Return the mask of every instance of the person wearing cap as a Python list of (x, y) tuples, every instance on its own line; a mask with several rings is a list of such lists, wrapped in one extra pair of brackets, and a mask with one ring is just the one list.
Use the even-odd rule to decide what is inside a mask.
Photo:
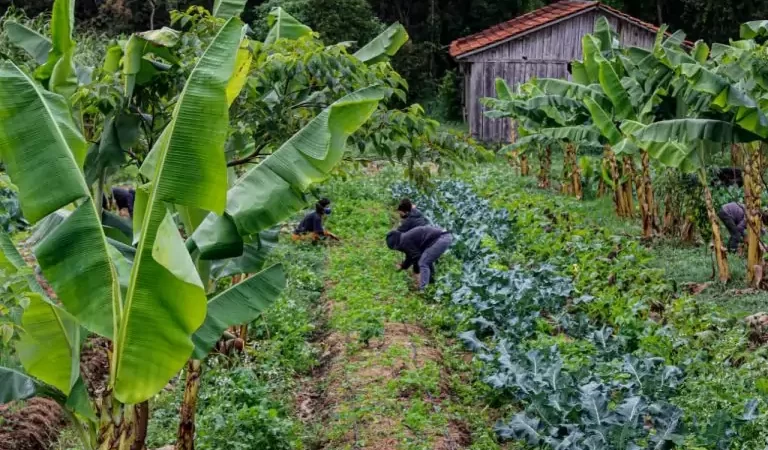
[(399, 204), (397, 210), (402, 220), (400, 226), (396, 229), (402, 233), (407, 232), (416, 227), (429, 225), (429, 222), (422, 214), (412, 203), (409, 198), (403, 198)]
[(309, 236), (315, 241), (322, 237), (329, 237), (335, 240), (340, 240), (337, 236), (324, 229), (323, 222), (326, 217), (331, 214), (330, 201), (326, 197), (315, 204), (315, 210), (307, 214), (298, 225), (293, 234), (293, 239), (296, 240)]
[(452, 236), (450, 232), (433, 226), (418, 226), (404, 233), (397, 230), (390, 231), (385, 238), (388, 248), (402, 252), (406, 255), (405, 261), (397, 266), (402, 270), (406, 270), (412, 266), (420, 276), (419, 283), (419, 290), (423, 290), (432, 282), (435, 271), (434, 265), (441, 255), (445, 253), (452, 243)]

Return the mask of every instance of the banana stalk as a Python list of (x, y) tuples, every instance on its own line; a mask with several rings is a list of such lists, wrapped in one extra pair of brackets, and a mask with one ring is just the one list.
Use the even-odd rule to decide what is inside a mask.
[(638, 193), (638, 198), (641, 204), (642, 224), (643, 236), (646, 240), (652, 238), (656, 220), (655, 213), (654, 196), (651, 182), (649, 156), (647, 151), (643, 150), (641, 154), (642, 171), (638, 178), (639, 182), (637, 187)]
[(607, 159), (610, 171), (614, 192), (614, 205), (618, 217), (625, 217), (626, 213), (625, 198), (623, 194), (623, 188), (620, 182), (618, 167), (615, 155), (609, 145), (605, 145), (605, 158)]
[(569, 150), (571, 161), (571, 183), (573, 194), (577, 199), (581, 200), (583, 196), (583, 191), (582, 187), (581, 178), (580, 167), (577, 160), (576, 148), (573, 144), (569, 143), (567, 146)]
[(520, 163), (521, 175), (524, 176), (528, 176), (530, 171), (527, 156), (526, 154), (522, 154), (521, 156), (520, 154)]
[(625, 215), (627, 217), (633, 217), (634, 205), (633, 207), (632, 188), (634, 173), (634, 165), (630, 156), (625, 155), (623, 158), (623, 173), (625, 180), (622, 184), (622, 193), (624, 197)]
[(744, 166), (744, 184), (747, 221), (747, 283), (751, 285), (756, 281), (755, 274), (755, 268), (761, 264), (762, 258), (760, 235), (762, 227), (761, 214), (761, 184), (759, 179), (760, 175), (760, 154), (759, 147), (755, 145), (746, 145), (746, 160)]
[(548, 189), (550, 186), (549, 176), (551, 165), (551, 147), (547, 145), (543, 153), (540, 153), (540, 168), (538, 176), (538, 186), (543, 189)]
[(180, 416), (180, 420), (177, 439), (176, 450), (194, 450), (195, 420), (196, 404), (201, 381), (202, 365), (200, 360), (191, 359), (188, 363), (185, 388), (182, 406)]
[(712, 229), (714, 251), (716, 260), (718, 277), (720, 281), (724, 283), (729, 280), (729, 268), (727, 260), (727, 255), (723, 243), (717, 216), (713, 204), (712, 196), (708, 184), (705, 170), (701, 169), (698, 173), (703, 187), (708, 218)]

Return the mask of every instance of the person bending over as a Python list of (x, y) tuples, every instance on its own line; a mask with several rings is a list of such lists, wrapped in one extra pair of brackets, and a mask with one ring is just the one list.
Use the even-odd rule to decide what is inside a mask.
[(324, 218), (331, 214), (330, 202), (328, 199), (324, 198), (315, 204), (315, 210), (304, 217), (294, 232), (294, 239), (309, 236), (316, 240), (322, 237), (329, 237), (335, 240), (340, 240), (335, 235), (325, 230), (323, 224)]
[(429, 225), (429, 222), (415, 206), (411, 203), (410, 199), (405, 198), (401, 200), (397, 209), (398, 212), (402, 220), (401, 224), (396, 230), (402, 233), (407, 232), (416, 227)]
[(395, 230), (389, 232), (386, 237), (387, 248), (405, 253), (406, 257), (405, 261), (399, 265), (400, 270), (406, 270), (413, 265), (420, 275), (419, 289), (423, 290), (433, 281), (435, 269), (434, 265), (440, 256), (446, 252), (452, 242), (452, 235), (446, 230), (430, 226), (419, 226), (405, 233)]
[[(746, 208), (742, 203), (732, 202), (724, 205), (719, 211), (718, 215), (720, 219), (729, 231), (730, 237), (728, 243), (728, 250), (732, 252), (736, 251), (741, 243), (748, 226), (747, 219)], [(764, 226), (768, 225), (768, 213), (764, 209), (761, 213), (761, 221)], [(765, 228), (761, 228), (761, 234), (765, 234)]]

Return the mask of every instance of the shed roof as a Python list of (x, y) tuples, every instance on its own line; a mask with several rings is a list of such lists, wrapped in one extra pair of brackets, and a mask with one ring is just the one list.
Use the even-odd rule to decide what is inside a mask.
[(653, 24), (647, 23), (615, 9), (596, 1), (564, 0), (538, 9), (474, 34), (454, 40), (450, 45), (449, 54), (456, 59), (464, 56), (515, 38), (532, 31), (546, 27), (560, 21), (594, 10), (601, 10), (647, 30), (653, 33), (658, 32), (659, 28)]

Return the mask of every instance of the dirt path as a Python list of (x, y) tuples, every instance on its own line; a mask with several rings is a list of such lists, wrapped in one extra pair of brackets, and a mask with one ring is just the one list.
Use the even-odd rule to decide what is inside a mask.
[(321, 365), (307, 384), (310, 388), (298, 398), (298, 409), (319, 431), (319, 449), (463, 449), (480, 440), (489, 443), (485, 448), (499, 448), (493, 440), (493, 414), (479, 399), (459, 398), (457, 386), (467, 387), (475, 381), (465, 353), (437, 330), (438, 324), (444, 324), (452, 312), (411, 290), (411, 277), (393, 269), (399, 255), (386, 249), (381, 240), (390, 226), (389, 216), (380, 205), (364, 202), (353, 209), (366, 212), (364, 217), (340, 215), (334, 225), (344, 237), (343, 243), (330, 249), (325, 298), (326, 318), (325, 331), (317, 341), (321, 356)]

